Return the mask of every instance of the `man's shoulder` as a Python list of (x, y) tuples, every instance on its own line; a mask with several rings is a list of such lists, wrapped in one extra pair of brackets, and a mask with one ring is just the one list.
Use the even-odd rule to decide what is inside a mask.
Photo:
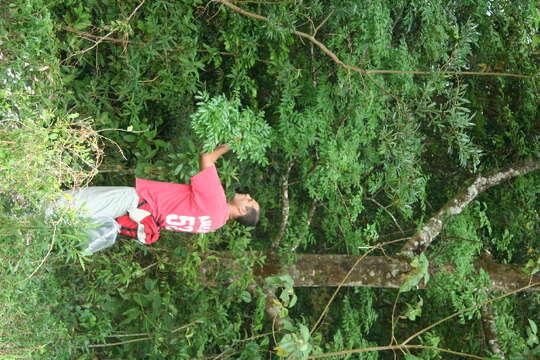
[(189, 185), (166, 182), (151, 180), (136, 178), (136, 187), (135, 185), (137, 191), (155, 190), (168, 191), (189, 191), (190, 187)]
[(200, 194), (211, 196), (219, 194), (224, 194), (224, 190), (218, 175), (215, 165), (213, 165), (204, 169), (191, 178), (191, 183), (193, 191)]

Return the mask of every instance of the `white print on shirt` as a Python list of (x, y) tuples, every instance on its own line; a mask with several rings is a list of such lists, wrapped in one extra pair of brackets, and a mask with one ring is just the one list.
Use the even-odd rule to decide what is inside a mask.
[(202, 233), (209, 232), (211, 228), (212, 222), (210, 216), (203, 216), (199, 217), (200, 222), (200, 226), (197, 232)]
[[(196, 220), (195, 217), (177, 215), (175, 214), (169, 214), (166, 218), (166, 224), (165, 229), (169, 230), (187, 232), (193, 232)], [(210, 216), (202, 216), (198, 217), (200, 224), (197, 230), (198, 233), (205, 233), (210, 231), (212, 223)]]

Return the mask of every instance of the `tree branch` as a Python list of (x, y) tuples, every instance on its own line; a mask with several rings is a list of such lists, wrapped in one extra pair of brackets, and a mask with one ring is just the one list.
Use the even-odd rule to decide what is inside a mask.
[(307, 223), (307, 227), (309, 227), (310, 226), (316, 211), (318, 205), (318, 201), (316, 200), (314, 200), (311, 206), (308, 214)]
[(100, 36), (96, 35), (86, 32), (80, 31), (74, 28), (67, 26), (63, 29), (69, 32), (74, 33), (90, 41), (97, 40), (101, 42), (105, 41), (106, 42), (111, 42), (120, 44), (124, 45), (128, 44), (132, 44), (142, 46), (146, 45), (146, 43), (142, 42), (134, 42), (127, 40), (120, 39), (108, 37), (106, 36)]
[(496, 324), (494, 315), (492, 309), (491, 305), (485, 305), (480, 308), (482, 317), (482, 325), (484, 332), (487, 344), (492, 353), (498, 357), (503, 360), (505, 359), (505, 355), (499, 346), (498, 341)]
[(420, 253), (425, 250), (440, 233), (444, 223), (451, 217), (460, 214), (468, 204), (474, 200), (480, 193), (511, 178), (525, 174), (540, 169), (540, 162), (537, 160), (529, 160), (522, 163), (516, 164), (504, 170), (499, 171), (487, 176), (480, 176), (470, 185), (461, 190), (456, 197), (450, 200), (432, 217), (427, 222), (425, 226), (410, 238), (400, 251), (400, 255), (406, 255), (411, 256)]
[[(117, 29), (114, 28), (104, 36), (98, 38), (92, 46), (88, 48), (83, 50), (77, 51), (63, 60), (65, 62), (71, 58), (72, 57), (77, 55), (81, 55), (93, 49), (106, 39), (111, 39), (110, 36), (111, 35), (116, 32)], [(126, 25), (129, 22), (139, 9), (145, 2), (147, 0), (142, 0), (135, 8), (125, 21)], [(126, 45), (126, 43), (124, 40), (124, 45)]]
[(400, 241), (402, 240), (400, 239), (396, 240), (393, 240), (389, 242), (377, 244), (371, 248), (363, 255), (356, 260), (350, 269), (340, 282), (327, 304), (321, 313), (318, 319), (311, 329), (309, 334), (312, 334), (323, 319), (335, 297), (336, 297), (341, 288), (349, 278), (355, 269), (357, 265), (361, 263), (371, 252), (377, 249), (382, 249), (386, 245)]
[[(364, 256), (327, 254), (323, 255), (311, 254), (298, 254), (294, 263), (290, 265), (282, 265), (275, 259), (268, 257), (264, 267), (257, 267), (253, 269), (255, 276), (261, 278), (289, 274), (294, 282), (294, 287), (367, 287), (400, 288), (405, 282), (412, 269), (409, 258), (398, 256)], [(499, 264), (479, 260), (474, 263), (475, 268), (484, 270), (488, 275), (491, 281), (491, 290), (510, 291), (524, 287), (532, 283), (538, 284), (533, 287), (526, 287), (530, 291), (540, 291), (540, 273), (531, 276), (523, 272), (519, 266), (510, 264)], [(452, 274), (454, 269), (451, 264), (430, 270), (431, 277), (440, 272)], [(230, 266), (220, 261), (220, 267)], [(425, 288), (424, 283), (419, 283), (418, 288)], [(382, 248), (379, 246), (373, 246), (370, 250)], [(227, 259), (223, 256), (223, 261), (233, 261)], [(212, 270), (206, 272), (212, 275)]]
[[(337, 65), (345, 69), (353, 71), (363, 75), (378, 74), (403, 74), (426, 75), (438, 74), (472, 76), (470, 75), (481, 76), (498, 76), (505, 77), (528, 78), (534, 79), (536, 78), (540, 78), (540, 76), (505, 73), (483, 72), (466, 72), (442, 71), (438, 72), (416, 71), (388, 70), (367, 70), (346, 64), (342, 61), (322, 43), (315, 39), (315, 37), (306, 33), (298, 31), (292, 31), (291, 33), (303, 38), (307, 39), (315, 45), (331, 58)], [(227, 0), (213, 0), (220, 3), (221, 3), (236, 12), (248, 17), (267, 22), (269, 22), (269, 19), (263, 16), (245, 10), (233, 4)]]
[(279, 244), (282, 239), (284, 235), (287, 224), (290, 211), (288, 189), (289, 185), (288, 181), (290, 172), (293, 165), (295, 161), (291, 161), (288, 166), (286, 171), (282, 179), (282, 201), (283, 205), (282, 212), (282, 219), (280, 227), (278, 232), (275, 237), (272, 241), (271, 250), (274, 251), (279, 247)]

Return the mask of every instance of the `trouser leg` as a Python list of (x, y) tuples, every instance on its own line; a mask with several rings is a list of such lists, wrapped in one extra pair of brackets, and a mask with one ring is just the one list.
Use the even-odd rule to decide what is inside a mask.
[(81, 189), (71, 190), (64, 192), (63, 198), (56, 202), (54, 208), (67, 208), (75, 210), (83, 217), (95, 218), (100, 217), (106, 217), (115, 218), (127, 214), (128, 209), (136, 208), (139, 200), (135, 188), (131, 187), (115, 186), (101, 186), (97, 187), (90, 187)]

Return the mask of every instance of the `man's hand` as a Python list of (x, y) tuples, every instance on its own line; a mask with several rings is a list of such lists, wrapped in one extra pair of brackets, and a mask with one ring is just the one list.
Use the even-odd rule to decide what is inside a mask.
[(200, 169), (201, 171), (211, 166), (215, 165), (215, 162), (223, 155), (229, 151), (230, 151), (230, 148), (228, 144), (223, 144), (216, 147), (213, 152), (209, 153), (202, 153), (200, 157)]

